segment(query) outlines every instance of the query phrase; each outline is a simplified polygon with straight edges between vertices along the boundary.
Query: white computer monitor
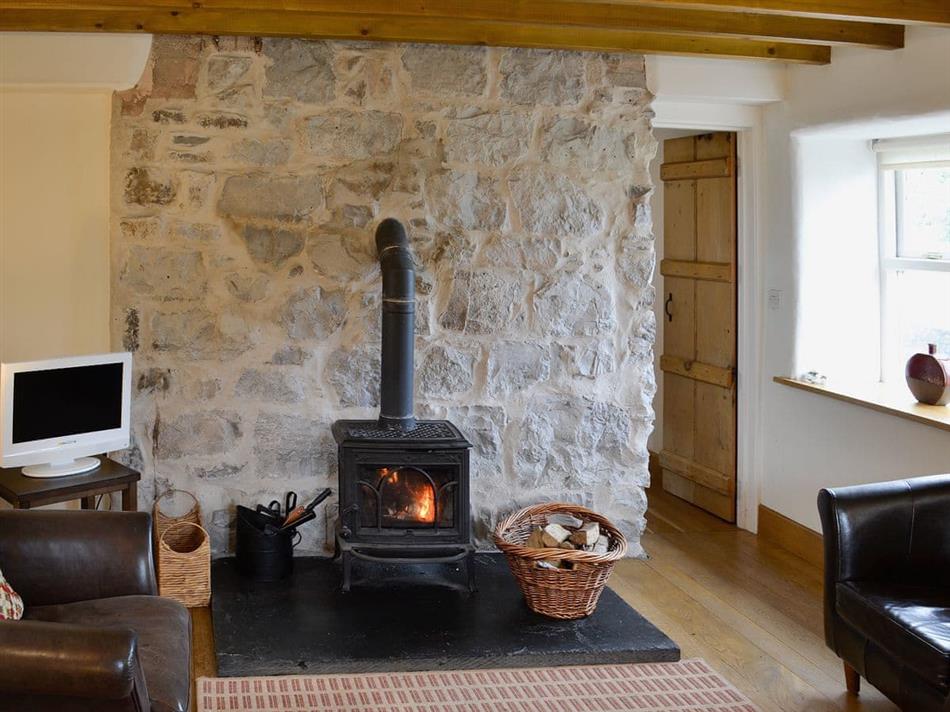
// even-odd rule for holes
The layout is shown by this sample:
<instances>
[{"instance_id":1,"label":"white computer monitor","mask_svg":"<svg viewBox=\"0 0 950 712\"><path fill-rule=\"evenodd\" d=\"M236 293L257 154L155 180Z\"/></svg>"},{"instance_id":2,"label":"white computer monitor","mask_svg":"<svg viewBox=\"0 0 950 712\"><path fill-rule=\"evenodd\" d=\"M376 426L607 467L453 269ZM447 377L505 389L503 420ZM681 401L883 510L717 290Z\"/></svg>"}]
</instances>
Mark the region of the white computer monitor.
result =
<instances>
[{"instance_id":1,"label":"white computer monitor","mask_svg":"<svg viewBox=\"0 0 950 712\"><path fill-rule=\"evenodd\" d=\"M100 465L99 458L89 456L129 447L132 358L130 353L113 353L101 355L72 357L27 362L0 364L0 467L22 467L23 474L32 477L57 477L91 471Z\"/></svg>"}]
</instances>

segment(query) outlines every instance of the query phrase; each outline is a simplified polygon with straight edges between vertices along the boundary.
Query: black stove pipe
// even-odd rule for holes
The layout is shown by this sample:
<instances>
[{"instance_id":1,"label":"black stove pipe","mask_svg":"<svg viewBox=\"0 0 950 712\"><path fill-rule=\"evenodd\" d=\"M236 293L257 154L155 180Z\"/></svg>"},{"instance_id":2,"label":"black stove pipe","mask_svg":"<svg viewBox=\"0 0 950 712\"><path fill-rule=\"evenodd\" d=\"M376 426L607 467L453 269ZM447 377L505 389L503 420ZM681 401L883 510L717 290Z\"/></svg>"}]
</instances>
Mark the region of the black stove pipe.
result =
<instances>
[{"instance_id":1,"label":"black stove pipe","mask_svg":"<svg viewBox=\"0 0 950 712\"><path fill-rule=\"evenodd\" d=\"M382 331L380 409L379 424L384 428L407 430L414 428L416 423L413 412L415 281L414 263L405 229L399 221L388 217L380 223L375 234L375 239L382 277Z\"/></svg>"}]
</instances>

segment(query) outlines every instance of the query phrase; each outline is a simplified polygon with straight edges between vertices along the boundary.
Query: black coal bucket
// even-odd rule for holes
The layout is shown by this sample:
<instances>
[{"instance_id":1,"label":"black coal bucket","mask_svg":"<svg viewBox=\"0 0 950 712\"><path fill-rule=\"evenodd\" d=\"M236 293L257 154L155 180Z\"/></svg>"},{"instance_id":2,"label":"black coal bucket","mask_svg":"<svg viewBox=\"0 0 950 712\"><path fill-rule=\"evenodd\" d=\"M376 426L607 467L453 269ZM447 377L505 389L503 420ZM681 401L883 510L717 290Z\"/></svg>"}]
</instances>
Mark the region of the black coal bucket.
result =
<instances>
[{"instance_id":1,"label":"black coal bucket","mask_svg":"<svg viewBox=\"0 0 950 712\"><path fill-rule=\"evenodd\" d=\"M242 506L237 506L236 559L239 572L246 577L259 581L276 581L288 577L293 572L293 553L296 528L278 532L273 518Z\"/></svg>"}]
</instances>

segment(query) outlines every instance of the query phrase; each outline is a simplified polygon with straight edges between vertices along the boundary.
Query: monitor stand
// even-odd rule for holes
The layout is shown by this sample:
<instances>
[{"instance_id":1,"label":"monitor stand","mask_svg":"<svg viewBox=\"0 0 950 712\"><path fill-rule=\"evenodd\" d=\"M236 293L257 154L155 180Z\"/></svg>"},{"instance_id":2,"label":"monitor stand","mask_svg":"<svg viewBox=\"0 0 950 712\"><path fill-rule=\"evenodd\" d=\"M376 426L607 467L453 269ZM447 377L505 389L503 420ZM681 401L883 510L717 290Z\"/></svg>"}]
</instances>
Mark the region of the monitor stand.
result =
<instances>
[{"instance_id":1,"label":"monitor stand","mask_svg":"<svg viewBox=\"0 0 950 712\"><path fill-rule=\"evenodd\" d=\"M98 457L83 457L64 462L23 467L22 474L28 477L39 478L52 478L84 473L95 469L99 467L101 463Z\"/></svg>"}]
</instances>

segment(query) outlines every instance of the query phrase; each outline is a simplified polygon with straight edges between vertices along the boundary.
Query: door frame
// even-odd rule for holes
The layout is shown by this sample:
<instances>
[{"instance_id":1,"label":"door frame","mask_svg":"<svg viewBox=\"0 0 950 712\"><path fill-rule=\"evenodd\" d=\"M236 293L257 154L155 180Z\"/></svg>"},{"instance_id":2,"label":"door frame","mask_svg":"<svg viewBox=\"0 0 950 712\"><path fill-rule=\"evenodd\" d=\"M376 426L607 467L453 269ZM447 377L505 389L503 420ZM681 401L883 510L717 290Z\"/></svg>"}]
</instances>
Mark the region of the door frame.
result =
<instances>
[{"instance_id":1,"label":"door frame","mask_svg":"<svg viewBox=\"0 0 950 712\"><path fill-rule=\"evenodd\" d=\"M756 533L758 524L758 508L761 498L762 451L760 445L762 436L761 415L762 370L764 337L763 272L761 233L764 191L757 190L758 178L762 173L763 135L761 106L699 102L656 100L653 105L654 112L653 129L661 128L735 132L737 137L737 346L736 517L736 526Z\"/></svg>"}]
</instances>

